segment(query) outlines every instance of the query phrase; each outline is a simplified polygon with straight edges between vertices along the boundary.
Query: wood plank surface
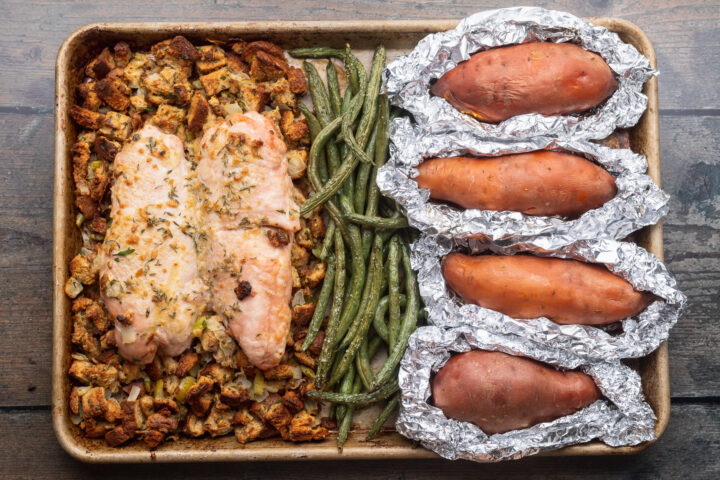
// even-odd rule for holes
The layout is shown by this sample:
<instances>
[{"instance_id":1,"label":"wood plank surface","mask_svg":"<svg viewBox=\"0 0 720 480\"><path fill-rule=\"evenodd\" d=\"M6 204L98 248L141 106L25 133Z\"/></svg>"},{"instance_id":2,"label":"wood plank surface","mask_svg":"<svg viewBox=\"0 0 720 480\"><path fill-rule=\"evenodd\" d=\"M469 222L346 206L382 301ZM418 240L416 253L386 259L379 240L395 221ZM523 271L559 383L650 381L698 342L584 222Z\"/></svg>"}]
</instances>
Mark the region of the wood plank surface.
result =
<instances>
[{"instance_id":1,"label":"wood plank surface","mask_svg":"<svg viewBox=\"0 0 720 480\"><path fill-rule=\"evenodd\" d=\"M5 0L3 4L11 13L0 18L3 34L0 39L0 105L47 111L52 108L54 68L54 59L63 40L76 28L94 22L161 21L287 20L350 19L418 19L461 18L477 11L504 6L517 5L517 2L464 1L436 2L379 2L346 0L316 3L311 0L244 2L239 6L233 2L219 1L194 2L189 0L174 2L159 1L127 2L104 0L94 2ZM645 30L655 44L662 73L660 79L660 104L663 109L698 109L719 108L720 86L720 9L719 2L626 0L589 2L576 0L530 2L539 6L567 11L582 16L616 16L632 21Z\"/></svg>"},{"instance_id":2,"label":"wood plank surface","mask_svg":"<svg viewBox=\"0 0 720 480\"><path fill-rule=\"evenodd\" d=\"M720 356L713 354L720 343L720 324L718 320L720 281L720 174L720 117L662 115L660 125L662 176L663 188L671 195L670 212L664 221L665 258L668 267L689 299L687 310L673 331L669 342L672 392L673 396L720 396Z\"/></svg>"},{"instance_id":3,"label":"wood plank surface","mask_svg":"<svg viewBox=\"0 0 720 480\"><path fill-rule=\"evenodd\" d=\"M657 445L637 456L604 458L533 458L501 465L477 465L467 462L426 461L400 462L332 462L229 465L88 466L75 461L62 451L53 436L49 414L51 351L51 284L54 60L61 42L78 26L102 21L311 20L334 19L413 19L458 18L482 9L506 6L497 2L461 0L444 2L399 1L278 2L176 1L102 1L93 2L4 0L0 17L0 210L0 410L0 478L203 478L368 478L609 478L720 478L720 342L720 297L720 94L720 3L716 1L665 0L539 1L536 5L568 11L583 16L619 16L640 25L655 44L660 70L661 147L663 188L672 195L670 214L664 220L666 261L688 298L688 309L670 337L670 357L673 406L669 429Z\"/></svg>"},{"instance_id":4,"label":"wood plank surface","mask_svg":"<svg viewBox=\"0 0 720 480\"><path fill-rule=\"evenodd\" d=\"M184 479L211 478L215 480L271 478L315 480L326 479L358 480L367 478L390 479L470 479L493 478L522 479L568 479L581 477L586 480L613 478L630 479L645 479L674 478L691 473L694 479L715 479L720 465L720 457L710 454L720 446L720 405L674 405L668 430L662 439L651 448L635 456L610 457L528 458L513 462L497 464L477 464L467 461L425 460L403 461L287 462L234 464L142 465L87 465L70 458L60 449L51 431L49 410L39 410L16 412L0 412L3 456L13 461L0 463L0 477L7 480L17 478L52 478L58 480L84 478L101 478L105 480L128 478L135 480L163 478ZM707 426L701 430L694 427L698 424Z\"/></svg>"}]
</instances>

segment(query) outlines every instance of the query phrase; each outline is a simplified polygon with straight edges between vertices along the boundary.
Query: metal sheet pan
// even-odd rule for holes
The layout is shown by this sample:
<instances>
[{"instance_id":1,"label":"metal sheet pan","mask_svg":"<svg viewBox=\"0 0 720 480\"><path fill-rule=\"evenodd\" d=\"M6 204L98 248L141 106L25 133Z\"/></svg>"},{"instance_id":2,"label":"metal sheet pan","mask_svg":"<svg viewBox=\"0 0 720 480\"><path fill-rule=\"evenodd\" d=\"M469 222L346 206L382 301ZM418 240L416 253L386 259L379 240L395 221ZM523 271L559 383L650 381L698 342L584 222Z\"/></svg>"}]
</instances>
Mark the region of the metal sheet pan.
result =
<instances>
[{"instance_id":1,"label":"metal sheet pan","mask_svg":"<svg viewBox=\"0 0 720 480\"><path fill-rule=\"evenodd\" d=\"M327 44L341 48L348 41L363 61L369 61L375 46L381 42L387 47L389 59L408 52L427 34L452 28L458 23L454 20L417 21L237 22L185 23L104 23L88 25L73 32L60 48L56 65L54 222L53 263L53 366L52 420L58 441L69 454L82 461L99 463L158 462L256 461L313 459L387 459L434 458L436 454L412 444L394 431L385 432L369 443L364 440L367 425L356 425L342 453L337 450L334 436L317 443L292 444L276 438L240 445L233 436L197 439L183 438L151 450L141 443L115 448L108 447L104 441L84 438L77 427L70 422L68 411L71 321L70 302L63 289L68 273L68 263L78 250L80 239L74 224L73 187L70 149L75 139L76 129L67 112L75 102L76 86L81 79L83 66L104 47L124 39L134 48L144 47L181 33L192 41L235 38L268 40L286 48ZM646 397L658 419L655 429L658 437L665 431L670 415L669 371L667 345L663 344L658 351L631 364L641 373ZM657 79L653 78L645 86L644 92L649 98L648 109L631 133L632 149L647 156L650 177L660 185ZM618 33L623 40L632 44L656 66L656 57L650 40L637 26L624 20L612 18L592 18L592 22ZM636 453L648 447L650 443L634 447L612 448L598 441L566 448L545 454L552 456L609 455ZM658 224L636 233L634 240L661 259L663 255L662 225Z\"/></svg>"}]
</instances>

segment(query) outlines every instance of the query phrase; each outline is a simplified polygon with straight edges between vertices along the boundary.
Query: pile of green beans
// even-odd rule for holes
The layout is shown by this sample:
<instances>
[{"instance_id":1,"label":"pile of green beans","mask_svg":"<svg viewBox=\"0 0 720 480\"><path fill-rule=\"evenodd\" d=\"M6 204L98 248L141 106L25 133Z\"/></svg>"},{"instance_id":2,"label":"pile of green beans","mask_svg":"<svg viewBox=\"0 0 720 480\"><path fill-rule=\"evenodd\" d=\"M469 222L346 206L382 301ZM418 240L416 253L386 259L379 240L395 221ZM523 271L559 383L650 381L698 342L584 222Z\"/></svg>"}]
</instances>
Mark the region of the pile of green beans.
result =
<instances>
[{"instance_id":1,"label":"pile of green beans","mask_svg":"<svg viewBox=\"0 0 720 480\"><path fill-rule=\"evenodd\" d=\"M312 139L307 174L313 193L301 208L301 214L306 217L322 206L329 217L325 239L312 252L327 263L326 274L302 349L308 349L324 325L325 335L315 374L315 391L308 392L308 397L333 404L331 414L338 422L338 444L341 448L347 438L356 409L385 402L367 437L371 440L396 409L401 399L397 378L400 361L420 317L421 306L416 277L410 266L408 243L414 235L395 203L381 197L376 181L378 170L387 160L389 122L391 117L388 97L380 92L382 72L386 58L385 47L376 48L369 73L348 46L343 50L326 47L296 49L290 52L293 57L314 59L333 58L342 60L348 81L345 91L341 92L337 66L329 59L326 69L327 85L323 82L313 63L303 63L314 108L299 107L307 120ZM371 367L372 361L383 353L386 359L375 372Z\"/></svg>"}]
</instances>

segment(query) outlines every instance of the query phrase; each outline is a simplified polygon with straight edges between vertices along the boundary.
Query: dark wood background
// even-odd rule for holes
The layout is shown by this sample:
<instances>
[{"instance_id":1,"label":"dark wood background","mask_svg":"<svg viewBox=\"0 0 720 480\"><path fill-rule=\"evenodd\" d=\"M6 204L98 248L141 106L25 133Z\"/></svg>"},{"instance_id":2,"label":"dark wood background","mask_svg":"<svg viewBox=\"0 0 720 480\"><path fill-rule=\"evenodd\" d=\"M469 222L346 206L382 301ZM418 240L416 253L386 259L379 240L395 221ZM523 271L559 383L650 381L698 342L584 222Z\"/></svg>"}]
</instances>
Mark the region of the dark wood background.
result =
<instances>
[{"instance_id":1,"label":"dark wood background","mask_svg":"<svg viewBox=\"0 0 720 480\"><path fill-rule=\"evenodd\" d=\"M720 284L720 47L720 6L717 2L652 0L538 1L538 6L566 10L581 16L618 16L636 23L647 32L655 45L659 64L661 143L663 188L672 195L671 210L664 223L666 261L690 300L688 309L670 337L672 415L667 432L656 445L635 457L531 458L495 466L437 460L186 465L91 466L77 462L62 451L54 438L50 418L51 324L51 288L54 64L59 45L74 29L90 22L135 21L410 19L459 18L483 9L503 6L498 2L476 1L342 1L338 2L286 1L136 1L105 0L93 2L1 0L0 13L0 280L0 478L160 477L283 478L455 478L503 477L514 478L610 478L720 478L720 358L717 347L720 335L718 288Z\"/></svg>"}]
</instances>

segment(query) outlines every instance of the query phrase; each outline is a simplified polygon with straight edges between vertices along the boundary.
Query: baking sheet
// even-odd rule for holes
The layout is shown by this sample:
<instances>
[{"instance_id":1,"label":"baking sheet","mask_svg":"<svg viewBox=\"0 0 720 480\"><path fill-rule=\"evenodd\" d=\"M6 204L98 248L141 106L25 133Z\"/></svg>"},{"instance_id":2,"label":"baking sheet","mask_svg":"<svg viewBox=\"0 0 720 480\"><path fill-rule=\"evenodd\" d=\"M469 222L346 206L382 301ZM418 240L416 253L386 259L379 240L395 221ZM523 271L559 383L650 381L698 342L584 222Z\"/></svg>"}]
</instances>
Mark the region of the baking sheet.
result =
<instances>
[{"instance_id":1,"label":"baking sheet","mask_svg":"<svg viewBox=\"0 0 720 480\"><path fill-rule=\"evenodd\" d=\"M395 432L383 433L370 443L363 440L371 418L355 426L341 455L337 449L333 435L323 442L295 444L272 438L240 446L234 436L196 439L182 438L151 451L142 442L116 449L107 446L104 441L84 438L71 423L67 414L69 387L67 372L69 366L71 325L70 302L62 290L68 274L68 262L78 251L79 239L74 223L73 188L70 151L76 132L68 113L75 100L75 87L81 79L77 67L85 64L105 46L121 40L128 41L133 48L147 46L180 33L192 41L236 38L269 40L287 49L302 46L329 45L342 48L348 41L360 59L368 64L376 45L381 42L387 47L388 60L408 52L427 34L453 28L458 20L425 20L421 21L338 21L310 22L108 23L88 25L72 33L61 47L56 66L55 161L53 272L53 425L60 444L69 454L83 461L105 463L158 462L255 461L285 460L434 458L436 454L416 446ZM659 438L668 423L670 407L667 348L664 344L660 349L635 364L643 380L644 392L658 419L655 430ZM648 157L649 174L659 185L659 160L657 98L657 79L652 79L645 85L644 92L649 98L648 110L632 131L632 149ZM634 45L655 64L655 55L650 41L638 27L624 20L598 17L592 21L620 34L622 39ZM597 441L552 452L547 455L595 455L635 453L649 446L611 448ZM638 243L662 259L662 226L657 224L636 234Z\"/></svg>"}]
</instances>

